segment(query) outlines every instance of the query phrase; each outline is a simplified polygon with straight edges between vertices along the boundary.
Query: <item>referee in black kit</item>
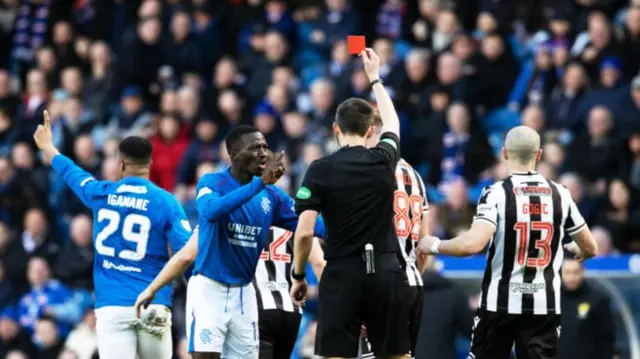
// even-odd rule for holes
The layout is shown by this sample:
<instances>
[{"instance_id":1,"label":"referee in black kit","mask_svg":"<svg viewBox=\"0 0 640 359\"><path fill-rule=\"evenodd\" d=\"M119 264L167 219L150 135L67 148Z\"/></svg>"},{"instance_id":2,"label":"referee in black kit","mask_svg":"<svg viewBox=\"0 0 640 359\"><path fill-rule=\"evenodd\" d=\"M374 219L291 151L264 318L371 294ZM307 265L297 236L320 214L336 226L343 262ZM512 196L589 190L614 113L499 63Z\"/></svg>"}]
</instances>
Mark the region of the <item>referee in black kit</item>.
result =
<instances>
[{"instance_id":1,"label":"referee in black kit","mask_svg":"<svg viewBox=\"0 0 640 359\"><path fill-rule=\"evenodd\" d=\"M395 170L399 159L399 121L392 102L379 78L379 59L372 49L365 49L360 55L375 94L382 123L382 134L378 146L366 149L367 139L372 136L375 112L372 106L364 100L352 98L345 101L338 107L333 130L341 148L336 153L312 162L296 195L296 210L300 217L294 240L294 264L291 294L296 303L303 304L306 295L305 266L313 241L313 226L320 212L325 220L327 235L325 242L325 258L327 262L319 286L319 308L315 350L317 355L329 358L352 358L357 356L361 324L365 324L373 351L378 358L404 358L410 351L408 323L408 291L403 268L398 257L399 246L393 223L393 201L396 188Z\"/></svg>"}]
</instances>

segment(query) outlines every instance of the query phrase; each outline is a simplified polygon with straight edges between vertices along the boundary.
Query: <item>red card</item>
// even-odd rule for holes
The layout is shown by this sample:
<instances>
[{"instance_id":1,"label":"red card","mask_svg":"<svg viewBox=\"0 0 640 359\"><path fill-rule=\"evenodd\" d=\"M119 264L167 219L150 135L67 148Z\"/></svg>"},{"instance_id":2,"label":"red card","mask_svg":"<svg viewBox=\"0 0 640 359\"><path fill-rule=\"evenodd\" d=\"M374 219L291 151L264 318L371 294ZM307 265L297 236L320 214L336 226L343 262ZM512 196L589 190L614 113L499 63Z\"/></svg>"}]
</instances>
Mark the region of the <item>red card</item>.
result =
<instances>
[{"instance_id":1,"label":"red card","mask_svg":"<svg viewBox=\"0 0 640 359\"><path fill-rule=\"evenodd\" d=\"M365 49L366 45L366 43L365 36L348 36L347 41L347 43L349 54L356 55L360 53Z\"/></svg>"}]
</instances>

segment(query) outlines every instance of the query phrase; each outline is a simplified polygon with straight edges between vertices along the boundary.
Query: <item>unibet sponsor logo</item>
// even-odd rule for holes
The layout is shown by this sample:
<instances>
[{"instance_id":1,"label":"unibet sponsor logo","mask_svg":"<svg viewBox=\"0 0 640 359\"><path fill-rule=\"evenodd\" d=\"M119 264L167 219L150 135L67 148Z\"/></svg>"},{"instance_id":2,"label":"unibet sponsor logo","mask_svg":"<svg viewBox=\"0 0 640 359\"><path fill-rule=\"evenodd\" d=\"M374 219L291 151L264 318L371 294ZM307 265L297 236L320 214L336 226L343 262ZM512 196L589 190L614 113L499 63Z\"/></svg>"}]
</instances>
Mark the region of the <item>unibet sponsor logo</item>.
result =
<instances>
[{"instance_id":1,"label":"unibet sponsor logo","mask_svg":"<svg viewBox=\"0 0 640 359\"><path fill-rule=\"evenodd\" d=\"M297 198L305 200L311 197L311 192L308 188L304 187L301 187L298 191L296 195Z\"/></svg>"}]
</instances>

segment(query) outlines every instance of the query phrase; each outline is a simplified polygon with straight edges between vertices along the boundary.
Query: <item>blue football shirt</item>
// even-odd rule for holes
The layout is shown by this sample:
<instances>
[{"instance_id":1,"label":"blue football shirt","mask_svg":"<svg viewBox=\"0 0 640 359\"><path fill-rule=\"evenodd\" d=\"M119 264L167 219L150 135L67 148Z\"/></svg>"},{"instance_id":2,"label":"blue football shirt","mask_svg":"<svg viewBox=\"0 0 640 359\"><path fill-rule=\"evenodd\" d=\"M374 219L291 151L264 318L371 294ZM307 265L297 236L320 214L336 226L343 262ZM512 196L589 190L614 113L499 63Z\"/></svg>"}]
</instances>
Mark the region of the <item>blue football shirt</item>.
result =
<instances>
[{"instance_id":1,"label":"blue football shirt","mask_svg":"<svg viewBox=\"0 0 640 359\"><path fill-rule=\"evenodd\" d=\"M196 203L199 215L199 247L194 273L203 275L209 278L225 284L244 285L249 284L254 277L259 257L268 240L269 230L272 225L294 232L299 221L294 206L294 200L276 186L271 185L265 186L259 177L254 177L249 183L242 185L226 170L220 172L206 175L201 178L197 186ZM325 238L324 223L320 217L315 225L315 236Z\"/></svg>"},{"instance_id":2,"label":"blue football shirt","mask_svg":"<svg viewBox=\"0 0 640 359\"><path fill-rule=\"evenodd\" d=\"M87 207L91 209L94 217L93 234L95 251L94 262L94 277L96 308L107 306L133 306L138 296L153 280L170 258L169 245L174 253L180 250L187 242L191 234L191 229L183 209L179 203L171 194L144 178L132 177L125 178L115 183L110 181L96 181L91 175L80 168L64 155L56 155L51 163L53 168ZM153 303L170 306L171 302L172 288L170 284L158 291Z\"/></svg>"}]
</instances>

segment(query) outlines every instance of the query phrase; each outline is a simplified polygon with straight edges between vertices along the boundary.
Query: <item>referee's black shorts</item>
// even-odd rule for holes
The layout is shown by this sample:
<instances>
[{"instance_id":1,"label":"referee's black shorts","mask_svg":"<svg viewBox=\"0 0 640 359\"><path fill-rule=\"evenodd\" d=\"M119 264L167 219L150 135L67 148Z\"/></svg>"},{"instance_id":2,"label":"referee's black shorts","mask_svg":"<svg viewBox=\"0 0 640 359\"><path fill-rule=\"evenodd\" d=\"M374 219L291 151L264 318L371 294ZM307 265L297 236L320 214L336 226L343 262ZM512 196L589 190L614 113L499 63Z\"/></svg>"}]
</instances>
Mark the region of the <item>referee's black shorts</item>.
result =
<instances>
[{"instance_id":1,"label":"referee's black shorts","mask_svg":"<svg viewBox=\"0 0 640 359\"><path fill-rule=\"evenodd\" d=\"M409 335L411 351L412 356L415 356L415 349L417 344L418 334L420 326L423 306L423 300L424 296L423 287L419 286L409 286L407 301L409 311L408 315L409 320L408 324L409 328ZM360 348L363 359L370 358L374 358L373 350L370 346L367 338L363 338L360 342Z\"/></svg>"},{"instance_id":2,"label":"referee's black shorts","mask_svg":"<svg viewBox=\"0 0 640 359\"><path fill-rule=\"evenodd\" d=\"M407 354L410 350L408 323L409 312L407 300L409 288L405 283L405 274L395 253L377 253L376 275L366 275L364 260L358 256L329 260L324 270L319 286L319 304L315 354L326 357L357 357L361 325L366 324L369 342L376 357Z\"/></svg>"},{"instance_id":3,"label":"referee's black shorts","mask_svg":"<svg viewBox=\"0 0 640 359\"><path fill-rule=\"evenodd\" d=\"M293 351L298 335L301 318L301 314L297 312L288 312L281 310L275 309L273 310L263 310L259 312L259 338L260 342L259 353L259 359L289 359Z\"/></svg>"},{"instance_id":4,"label":"referee's black shorts","mask_svg":"<svg viewBox=\"0 0 640 359\"><path fill-rule=\"evenodd\" d=\"M474 328L469 358L478 359L511 359L511 351L515 344L516 358L521 359L556 359L557 345L560 333L560 315L507 314L487 311L483 309L478 309L474 321Z\"/></svg>"}]
</instances>

